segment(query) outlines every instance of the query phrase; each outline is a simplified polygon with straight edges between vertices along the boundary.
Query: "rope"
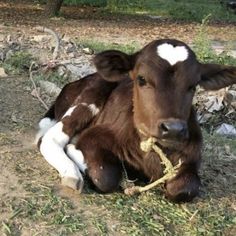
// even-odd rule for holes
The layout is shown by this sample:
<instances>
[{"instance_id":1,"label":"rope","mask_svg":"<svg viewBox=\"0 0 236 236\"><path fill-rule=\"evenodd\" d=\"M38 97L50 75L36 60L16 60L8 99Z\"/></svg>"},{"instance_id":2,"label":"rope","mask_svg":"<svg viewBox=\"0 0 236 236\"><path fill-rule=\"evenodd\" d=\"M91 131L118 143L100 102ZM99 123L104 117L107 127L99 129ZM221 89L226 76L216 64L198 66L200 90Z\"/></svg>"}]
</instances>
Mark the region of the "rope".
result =
<instances>
[{"instance_id":1,"label":"rope","mask_svg":"<svg viewBox=\"0 0 236 236\"><path fill-rule=\"evenodd\" d=\"M175 177L182 163L180 159L179 162L176 166L174 166L172 164L160 148L155 144L156 140L155 138L151 137L145 141L142 141L140 144L140 148L145 152L149 152L153 149L159 156L161 160L161 164L165 166L165 168L163 172L164 174L164 176L157 180L143 187L139 186L135 186L129 187L124 190L124 193L127 195L134 195L134 194L143 192L155 187L158 185L165 183L166 181L171 179Z\"/></svg>"},{"instance_id":2,"label":"rope","mask_svg":"<svg viewBox=\"0 0 236 236\"><path fill-rule=\"evenodd\" d=\"M120 184L121 188L125 190L126 189L131 188L135 186L134 182L138 180L137 179L133 180L131 180L129 179L127 171L123 160L121 161L123 170L123 176L122 180Z\"/></svg>"}]
</instances>

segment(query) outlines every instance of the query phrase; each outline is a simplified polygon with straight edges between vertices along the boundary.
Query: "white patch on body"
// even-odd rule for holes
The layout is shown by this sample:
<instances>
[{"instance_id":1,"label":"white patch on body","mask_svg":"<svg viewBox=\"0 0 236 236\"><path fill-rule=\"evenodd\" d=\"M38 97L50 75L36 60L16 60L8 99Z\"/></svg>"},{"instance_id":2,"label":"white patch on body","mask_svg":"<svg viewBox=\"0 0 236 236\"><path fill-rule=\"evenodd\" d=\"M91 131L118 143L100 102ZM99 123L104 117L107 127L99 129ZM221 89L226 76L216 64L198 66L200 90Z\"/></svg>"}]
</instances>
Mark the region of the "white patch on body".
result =
<instances>
[{"instance_id":1,"label":"white patch on body","mask_svg":"<svg viewBox=\"0 0 236 236\"><path fill-rule=\"evenodd\" d=\"M86 103L81 103L79 104L87 107L89 105Z\"/></svg>"},{"instance_id":2,"label":"white patch on body","mask_svg":"<svg viewBox=\"0 0 236 236\"><path fill-rule=\"evenodd\" d=\"M63 118L68 116L72 116L71 115L76 107L77 106L72 106L74 107L70 107L63 116Z\"/></svg>"},{"instance_id":3,"label":"white patch on body","mask_svg":"<svg viewBox=\"0 0 236 236\"><path fill-rule=\"evenodd\" d=\"M39 130L37 134L36 135L34 143L37 144L40 138L52 127L56 124L56 121L47 117L44 117L46 118L41 119L38 125L39 125Z\"/></svg>"},{"instance_id":4,"label":"white patch on body","mask_svg":"<svg viewBox=\"0 0 236 236\"><path fill-rule=\"evenodd\" d=\"M77 166L65 153L64 150L65 145L67 144L69 140L69 136L63 132L63 124L62 122L58 122L58 123L48 130L48 132L43 136L42 141L40 146L40 150L42 154L49 164L55 168L59 173L62 178L65 177L69 177L74 178L79 180L83 179L78 167Z\"/></svg>"},{"instance_id":5,"label":"white patch on body","mask_svg":"<svg viewBox=\"0 0 236 236\"><path fill-rule=\"evenodd\" d=\"M178 46L174 47L173 45L168 43L165 43L158 46L157 47L157 54L163 59L169 62L172 66L176 64L178 62L185 61L188 57L188 51L186 47L184 46Z\"/></svg>"},{"instance_id":6,"label":"white patch on body","mask_svg":"<svg viewBox=\"0 0 236 236\"><path fill-rule=\"evenodd\" d=\"M82 105L88 107L88 108L91 112L93 116L96 116L99 112L100 111L98 107L97 109L97 106L94 104L89 104L89 105L86 103L79 103Z\"/></svg>"},{"instance_id":7,"label":"white patch on body","mask_svg":"<svg viewBox=\"0 0 236 236\"><path fill-rule=\"evenodd\" d=\"M79 168L84 174L87 168L87 166L85 162L84 157L82 153L79 149L76 149L74 144L68 144L67 147L66 151L68 156L70 157L70 159L74 161L74 162Z\"/></svg>"},{"instance_id":8,"label":"white patch on body","mask_svg":"<svg viewBox=\"0 0 236 236\"><path fill-rule=\"evenodd\" d=\"M94 117L95 116L99 113L99 109L97 108L95 104L90 104L88 107L92 113Z\"/></svg>"}]
</instances>

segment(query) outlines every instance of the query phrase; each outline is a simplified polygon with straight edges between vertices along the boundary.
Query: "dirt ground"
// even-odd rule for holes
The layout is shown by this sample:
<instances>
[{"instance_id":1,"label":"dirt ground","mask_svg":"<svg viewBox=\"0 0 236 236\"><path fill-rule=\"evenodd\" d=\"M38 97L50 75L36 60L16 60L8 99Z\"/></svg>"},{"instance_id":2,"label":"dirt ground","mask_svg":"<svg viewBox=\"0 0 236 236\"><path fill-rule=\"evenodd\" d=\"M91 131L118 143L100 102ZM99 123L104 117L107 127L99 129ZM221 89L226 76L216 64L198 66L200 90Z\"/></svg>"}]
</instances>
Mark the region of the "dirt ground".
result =
<instances>
[{"instance_id":1,"label":"dirt ground","mask_svg":"<svg viewBox=\"0 0 236 236\"><path fill-rule=\"evenodd\" d=\"M2 26L7 26L10 33L12 27L24 32L27 34L36 34L32 27L40 25L51 28L62 35L67 34L75 38L88 38L105 42L124 43L137 42L142 45L154 39L161 38L176 38L191 43L199 27L199 24L195 23L174 22L169 20L151 19L147 17L140 17L120 16L109 14L101 14L100 10L94 8L68 7L63 7L61 11L62 15L60 18L55 18L47 19L43 14L43 6L30 3L33 2L24 0L18 1L14 0L12 1L0 0L0 21ZM236 38L236 25L220 23L216 23L209 26L209 35L211 39L224 41L235 40Z\"/></svg>"},{"instance_id":2,"label":"dirt ground","mask_svg":"<svg viewBox=\"0 0 236 236\"><path fill-rule=\"evenodd\" d=\"M37 122L45 111L37 99L30 95L32 88L27 75L11 76L0 78L0 198L0 219L3 235L67 235L73 233L77 235L230 235L236 235L236 178L235 174L236 158L236 140L232 139L211 137L205 133L206 141L204 151L206 158L202 166L203 190L200 200L196 200L193 204L181 206L173 206L161 198L154 202L152 193L131 200L118 193L111 196L103 196L95 193L86 188L85 193L80 196L75 192L60 186L60 180L56 172L44 160L33 143ZM119 43L137 42L143 44L153 39L163 37L172 37L191 42L199 27L197 24L156 21L144 18L138 19L117 18L110 16L99 16L94 10L64 7L63 11L65 18L53 19L46 19L41 16L43 6L30 4L24 5L19 1L0 1L0 38L10 35L24 34L28 36L37 34L33 27L39 25L51 28L61 34L66 34L73 38L92 38L99 41ZM211 39L227 41L236 39L236 25L210 25L209 32ZM160 214L170 214L166 219ZM155 213L149 211L153 207ZM143 205L137 207L137 202ZM157 224L157 220L163 223Z\"/></svg>"}]
</instances>

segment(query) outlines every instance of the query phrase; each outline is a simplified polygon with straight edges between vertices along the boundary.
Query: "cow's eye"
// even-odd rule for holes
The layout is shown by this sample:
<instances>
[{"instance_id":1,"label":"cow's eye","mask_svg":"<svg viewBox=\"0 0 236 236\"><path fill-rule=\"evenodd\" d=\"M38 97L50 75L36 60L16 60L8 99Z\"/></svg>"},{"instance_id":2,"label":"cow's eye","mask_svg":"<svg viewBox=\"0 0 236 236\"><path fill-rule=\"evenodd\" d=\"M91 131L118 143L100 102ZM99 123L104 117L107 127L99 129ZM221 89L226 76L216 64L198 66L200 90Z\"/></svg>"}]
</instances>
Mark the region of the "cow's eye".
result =
<instances>
[{"instance_id":1,"label":"cow's eye","mask_svg":"<svg viewBox=\"0 0 236 236\"><path fill-rule=\"evenodd\" d=\"M196 86L194 85L195 86L190 86L188 89L189 92L195 92L196 90Z\"/></svg>"},{"instance_id":2,"label":"cow's eye","mask_svg":"<svg viewBox=\"0 0 236 236\"><path fill-rule=\"evenodd\" d=\"M139 75L138 77L137 75L137 79L139 86L143 86L146 85L147 82L146 81L144 77Z\"/></svg>"}]
</instances>

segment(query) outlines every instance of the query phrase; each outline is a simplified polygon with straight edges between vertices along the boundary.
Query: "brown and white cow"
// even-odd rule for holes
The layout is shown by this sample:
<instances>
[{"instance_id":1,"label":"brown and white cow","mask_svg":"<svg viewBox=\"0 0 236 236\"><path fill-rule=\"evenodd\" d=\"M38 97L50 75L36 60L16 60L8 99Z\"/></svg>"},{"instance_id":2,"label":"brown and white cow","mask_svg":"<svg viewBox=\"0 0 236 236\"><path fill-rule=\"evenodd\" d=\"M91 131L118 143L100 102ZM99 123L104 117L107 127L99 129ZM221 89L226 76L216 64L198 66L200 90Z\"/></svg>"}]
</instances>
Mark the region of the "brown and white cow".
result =
<instances>
[{"instance_id":1,"label":"brown and white cow","mask_svg":"<svg viewBox=\"0 0 236 236\"><path fill-rule=\"evenodd\" d=\"M151 42L141 50L132 55L128 55L122 52L113 50L102 52L95 56L94 62L98 72L77 81L70 83L65 86L53 105L39 124L39 148L44 157L59 173L62 179L62 184L81 191L83 187L83 179L81 172L86 174L98 190L102 192L112 192L118 188L122 177L122 166L121 162L125 163L129 176L134 175L142 176L153 182L163 175L163 169L158 156L155 152L144 153L140 148L140 142L150 137L155 137L158 145L166 154L171 162L176 165L181 158L182 164L177 176L165 183L165 194L172 201L189 201L198 194L200 183L198 172L201 156L202 135L196 117L192 102L197 84L207 90L216 90L236 83L236 67L211 64L203 64L197 61L195 54L187 45L180 41L172 39L164 39ZM76 140L74 145L71 139Z\"/></svg>"}]
</instances>

